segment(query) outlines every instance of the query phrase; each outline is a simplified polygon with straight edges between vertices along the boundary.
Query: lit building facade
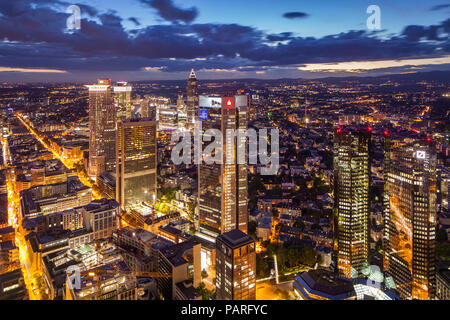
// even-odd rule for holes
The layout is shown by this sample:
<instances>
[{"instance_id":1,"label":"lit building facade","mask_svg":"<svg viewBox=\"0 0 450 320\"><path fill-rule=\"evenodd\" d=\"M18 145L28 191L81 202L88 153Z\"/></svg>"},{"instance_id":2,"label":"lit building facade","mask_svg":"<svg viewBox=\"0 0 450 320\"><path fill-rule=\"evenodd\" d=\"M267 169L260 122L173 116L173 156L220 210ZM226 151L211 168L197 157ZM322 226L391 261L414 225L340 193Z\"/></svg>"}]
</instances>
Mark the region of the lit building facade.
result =
<instances>
[{"instance_id":1,"label":"lit building facade","mask_svg":"<svg viewBox=\"0 0 450 320\"><path fill-rule=\"evenodd\" d=\"M198 118L199 114L198 115L199 109L199 100L198 81L195 73L193 68L189 76L189 77L186 89L187 96L186 106L187 124L189 128L193 128Z\"/></svg>"},{"instance_id":2,"label":"lit building facade","mask_svg":"<svg viewBox=\"0 0 450 320\"><path fill-rule=\"evenodd\" d=\"M145 95L144 99L141 99L140 107L138 113L140 114L141 118L150 118L151 120L155 120L156 118L156 105L151 97L147 95Z\"/></svg>"},{"instance_id":3,"label":"lit building facade","mask_svg":"<svg viewBox=\"0 0 450 320\"><path fill-rule=\"evenodd\" d=\"M247 190L247 145L245 141L239 141L235 138L227 137L227 130L247 129L248 105L248 98L246 95L227 97L200 96L200 123L203 133L203 140L208 139L206 132L209 129L216 129L222 132L222 154L220 160L208 159L204 153L200 158L202 160L198 166L198 184L199 195L198 199L199 215L199 230L201 235L213 242L218 235L236 229L247 232L248 217L247 208L248 197ZM239 164L237 160L237 152L238 144L243 145L241 150L245 155L245 163Z\"/></svg>"},{"instance_id":4,"label":"lit building facade","mask_svg":"<svg viewBox=\"0 0 450 320\"><path fill-rule=\"evenodd\" d=\"M127 119L131 119L131 111L132 105L131 100L132 86L125 82L118 82L116 86L113 87L113 97L114 103L116 110L116 117L118 122Z\"/></svg>"},{"instance_id":5,"label":"lit building facade","mask_svg":"<svg viewBox=\"0 0 450 320\"><path fill-rule=\"evenodd\" d=\"M79 209L83 216L84 224L87 230L91 230L93 234L93 238L94 240L107 238L111 237L114 231L118 229L119 223L119 214L120 216L119 204L115 200L111 199L100 199L93 201L89 204L80 208Z\"/></svg>"},{"instance_id":6,"label":"lit building facade","mask_svg":"<svg viewBox=\"0 0 450 320\"><path fill-rule=\"evenodd\" d=\"M159 251L158 268L159 275L157 283L158 289L162 296L166 299L176 299L177 285L187 280L191 280L194 288L199 288L201 281L201 252L201 244L191 240L186 241L163 248Z\"/></svg>"},{"instance_id":7,"label":"lit building facade","mask_svg":"<svg viewBox=\"0 0 450 320\"><path fill-rule=\"evenodd\" d=\"M80 277L80 288L78 289L74 288L74 286L69 286L66 281L64 296L64 300L137 300L138 295L137 290L138 285L135 277L121 257L114 261L89 269L82 273Z\"/></svg>"},{"instance_id":8,"label":"lit building facade","mask_svg":"<svg viewBox=\"0 0 450 320\"><path fill-rule=\"evenodd\" d=\"M256 262L255 243L253 239L239 229L235 229L218 236L216 242L216 298L219 300L256 300Z\"/></svg>"},{"instance_id":9,"label":"lit building facade","mask_svg":"<svg viewBox=\"0 0 450 320\"><path fill-rule=\"evenodd\" d=\"M354 277L368 261L369 247L369 207L370 165L370 150L371 128L351 126L338 127L335 131L334 152L335 212L337 219L336 228L337 251L337 265L340 274L348 278Z\"/></svg>"},{"instance_id":10,"label":"lit building facade","mask_svg":"<svg viewBox=\"0 0 450 320\"><path fill-rule=\"evenodd\" d=\"M434 143L429 139L402 137L398 138L386 137L385 142L385 168L384 217L385 221L383 245L384 249L384 268L392 277L395 283L395 287L402 298L427 300L435 296L435 238L436 216L436 155Z\"/></svg>"},{"instance_id":11,"label":"lit building facade","mask_svg":"<svg viewBox=\"0 0 450 320\"><path fill-rule=\"evenodd\" d=\"M187 117L187 111L186 102L183 96L181 95L179 95L177 99L177 105L178 123L178 127L181 128L185 129L188 128Z\"/></svg>"},{"instance_id":12,"label":"lit building facade","mask_svg":"<svg viewBox=\"0 0 450 320\"><path fill-rule=\"evenodd\" d=\"M114 169L115 163L115 140L116 112L115 107L112 103L111 98L111 81L108 79L99 79L97 84L87 86L89 90L89 128L90 132L89 151L89 175L93 177L98 177L102 172Z\"/></svg>"},{"instance_id":13,"label":"lit building facade","mask_svg":"<svg viewBox=\"0 0 450 320\"><path fill-rule=\"evenodd\" d=\"M178 114L177 105L163 103L159 103L156 108L157 112L156 118L158 125L158 131L174 131L178 129Z\"/></svg>"},{"instance_id":14,"label":"lit building facade","mask_svg":"<svg viewBox=\"0 0 450 320\"><path fill-rule=\"evenodd\" d=\"M129 119L122 122L118 123L118 127L116 141L117 144L116 149L116 197L122 208L128 207L143 202L154 203L156 199L156 191L157 183L156 171L157 167L156 144L156 122L148 119L133 120Z\"/></svg>"}]
</instances>

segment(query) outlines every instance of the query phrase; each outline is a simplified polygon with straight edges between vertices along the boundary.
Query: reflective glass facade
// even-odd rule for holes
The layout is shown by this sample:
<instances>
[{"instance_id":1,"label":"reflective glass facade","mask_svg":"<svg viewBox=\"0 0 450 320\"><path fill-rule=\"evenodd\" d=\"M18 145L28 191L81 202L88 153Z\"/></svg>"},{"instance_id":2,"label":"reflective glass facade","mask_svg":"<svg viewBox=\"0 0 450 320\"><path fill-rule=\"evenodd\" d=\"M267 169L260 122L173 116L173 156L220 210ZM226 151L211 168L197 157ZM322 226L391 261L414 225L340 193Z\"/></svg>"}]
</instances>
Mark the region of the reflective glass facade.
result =
<instances>
[{"instance_id":1,"label":"reflective glass facade","mask_svg":"<svg viewBox=\"0 0 450 320\"><path fill-rule=\"evenodd\" d=\"M385 161L385 191L384 202L385 210L384 217L385 221L384 238L384 268L394 279L396 289L402 298L427 300L433 297L435 290L435 239L436 217L436 158L435 147L431 141L416 139L388 139L386 140Z\"/></svg>"},{"instance_id":2,"label":"reflective glass facade","mask_svg":"<svg viewBox=\"0 0 450 320\"><path fill-rule=\"evenodd\" d=\"M338 252L337 262L339 273L345 277L350 278L360 272L368 260L369 246L369 197L370 175L370 145L371 133L366 127L341 127L335 131L334 160L335 202L335 211L337 215L336 235Z\"/></svg>"},{"instance_id":3,"label":"reflective glass facade","mask_svg":"<svg viewBox=\"0 0 450 320\"><path fill-rule=\"evenodd\" d=\"M128 120L118 123L117 138L117 152L116 159L117 163L116 174L117 199L123 208L142 202L154 203L156 196L156 168L157 164L156 153L156 122L144 119L139 120Z\"/></svg>"}]
</instances>

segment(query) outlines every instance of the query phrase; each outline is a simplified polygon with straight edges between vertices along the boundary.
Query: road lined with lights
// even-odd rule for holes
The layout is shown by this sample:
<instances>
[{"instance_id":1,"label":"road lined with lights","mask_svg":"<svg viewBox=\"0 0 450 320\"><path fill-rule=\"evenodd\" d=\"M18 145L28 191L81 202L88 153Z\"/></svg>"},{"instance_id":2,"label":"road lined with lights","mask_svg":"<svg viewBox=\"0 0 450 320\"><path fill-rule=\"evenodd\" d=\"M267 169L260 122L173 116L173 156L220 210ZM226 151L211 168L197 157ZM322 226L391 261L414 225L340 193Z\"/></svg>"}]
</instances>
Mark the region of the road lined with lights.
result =
<instances>
[{"instance_id":1,"label":"road lined with lights","mask_svg":"<svg viewBox=\"0 0 450 320\"><path fill-rule=\"evenodd\" d=\"M8 222L15 230L15 243L19 250L19 259L24 281L28 294L30 300L41 300L41 295L40 291L36 289L35 284L37 284L38 278L34 275L41 274L38 270L33 270L29 258L28 251L23 234L21 230L21 218L19 205L20 203L20 196L16 188L14 175L12 174L8 164L7 158L9 154L8 142L6 138L2 137L3 153L6 172L7 199L8 203Z\"/></svg>"},{"instance_id":2,"label":"road lined with lights","mask_svg":"<svg viewBox=\"0 0 450 320\"><path fill-rule=\"evenodd\" d=\"M56 150L50 145L45 142L43 137L33 128L31 124L28 123L20 113L15 113L16 116L24 125L36 138L45 148L53 154L55 158L59 159L66 167L70 169L74 169L75 165L73 161L64 157ZM77 171L77 175L81 182L85 185L91 188L95 186L91 181L89 177L82 171ZM94 200L95 199L100 199L105 197L96 191L97 190L92 190Z\"/></svg>"},{"instance_id":3,"label":"road lined with lights","mask_svg":"<svg viewBox=\"0 0 450 320\"><path fill-rule=\"evenodd\" d=\"M69 169L75 169L75 164L72 160L68 159L61 154L50 145L45 142L43 137L34 129L32 124L28 123L20 113L15 113L16 117L20 120L33 136L49 151L58 159ZM110 198L107 196L97 191L98 187L91 180L84 171L80 171L76 170L76 173L81 183L82 183L86 186L91 188L92 192L92 197L95 199ZM122 227L129 226L131 225L123 219L120 219Z\"/></svg>"}]
</instances>

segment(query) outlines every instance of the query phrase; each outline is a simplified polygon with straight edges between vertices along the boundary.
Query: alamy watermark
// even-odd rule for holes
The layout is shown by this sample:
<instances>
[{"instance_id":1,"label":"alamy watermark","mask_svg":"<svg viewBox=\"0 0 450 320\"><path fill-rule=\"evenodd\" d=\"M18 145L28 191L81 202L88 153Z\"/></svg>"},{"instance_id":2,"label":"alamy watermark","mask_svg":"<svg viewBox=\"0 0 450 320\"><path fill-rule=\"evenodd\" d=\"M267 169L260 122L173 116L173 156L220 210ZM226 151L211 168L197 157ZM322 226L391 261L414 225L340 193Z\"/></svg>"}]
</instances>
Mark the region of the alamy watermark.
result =
<instances>
[{"instance_id":1,"label":"alamy watermark","mask_svg":"<svg viewBox=\"0 0 450 320\"><path fill-rule=\"evenodd\" d=\"M81 274L79 266L75 265L70 265L66 270L67 277L66 280L67 285L69 289L77 289L77 290L81 289Z\"/></svg>"},{"instance_id":2,"label":"alamy watermark","mask_svg":"<svg viewBox=\"0 0 450 320\"><path fill-rule=\"evenodd\" d=\"M172 142L178 143L172 148L171 158L172 162L177 165L182 164L231 164L246 165L247 163L252 165L261 164L261 175L274 175L278 172L279 166L279 130L275 128L270 129L270 138L269 138L267 129L259 129L258 132L254 129L226 129L224 138L222 131L213 128L202 131L202 121L196 123L194 130L194 139L193 156L192 153L192 136L189 131L181 132L177 132L172 135ZM204 142L210 142L204 149L203 147ZM270 152L268 152L268 145L270 142Z\"/></svg>"},{"instance_id":3,"label":"alamy watermark","mask_svg":"<svg viewBox=\"0 0 450 320\"><path fill-rule=\"evenodd\" d=\"M79 6L77 5L71 5L66 9L66 13L71 14L67 19L66 22L66 26L68 30L79 30L81 27L81 10Z\"/></svg>"},{"instance_id":4,"label":"alamy watermark","mask_svg":"<svg viewBox=\"0 0 450 320\"><path fill-rule=\"evenodd\" d=\"M367 14L371 14L367 19L366 21L366 25L369 30L381 30L381 10L379 6L377 5L369 5L366 11Z\"/></svg>"},{"instance_id":5,"label":"alamy watermark","mask_svg":"<svg viewBox=\"0 0 450 320\"><path fill-rule=\"evenodd\" d=\"M360 274L355 268L351 267L351 278L354 279L358 278L361 275L367 277L366 285L369 286L377 288L381 290L383 282L386 289L395 289L396 287L395 282L392 276L384 276L382 271L380 267L376 265L369 265L365 263L362 269Z\"/></svg>"}]
</instances>

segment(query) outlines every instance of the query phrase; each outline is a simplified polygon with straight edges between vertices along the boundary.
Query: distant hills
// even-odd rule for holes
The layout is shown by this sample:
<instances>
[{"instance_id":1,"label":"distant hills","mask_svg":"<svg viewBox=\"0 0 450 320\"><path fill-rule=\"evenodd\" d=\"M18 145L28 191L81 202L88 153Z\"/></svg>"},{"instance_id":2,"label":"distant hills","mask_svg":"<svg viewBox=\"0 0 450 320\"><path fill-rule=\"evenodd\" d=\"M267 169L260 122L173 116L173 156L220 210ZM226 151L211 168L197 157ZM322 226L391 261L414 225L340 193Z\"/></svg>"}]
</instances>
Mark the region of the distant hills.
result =
<instances>
[{"instance_id":1,"label":"distant hills","mask_svg":"<svg viewBox=\"0 0 450 320\"><path fill-rule=\"evenodd\" d=\"M395 74L376 76L347 76L349 77L335 76L311 79L299 78L291 78L269 79L248 78L226 79L199 79L200 82L211 83L221 83L225 82L229 83L234 81L239 82L291 82L293 83L298 82L319 81L329 83L333 83L347 81L353 81L376 84L388 81L393 81L413 84L422 81L433 81L450 84L450 71L431 71L427 72L421 72L401 74ZM175 84L175 83L183 85L187 80L151 80L129 81L135 83L168 83Z\"/></svg>"},{"instance_id":2,"label":"distant hills","mask_svg":"<svg viewBox=\"0 0 450 320\"><path fill-rule=\"evenodd\" d=\"M393 81L406 82L434 81L450 83L450 71L430 71L428 72L421 72L401 74L397 74L377 76L362 76L340 77L333 77L319 78L315 80L327 82L346 81L379 82L383 82L389 80Z\"/></svg>"}]
</instances>

